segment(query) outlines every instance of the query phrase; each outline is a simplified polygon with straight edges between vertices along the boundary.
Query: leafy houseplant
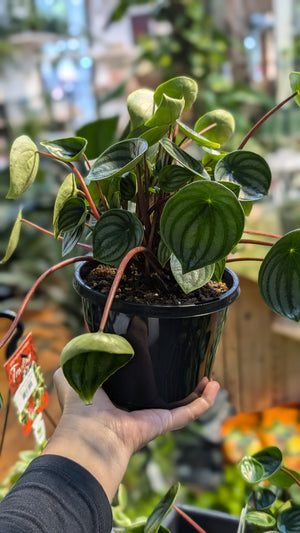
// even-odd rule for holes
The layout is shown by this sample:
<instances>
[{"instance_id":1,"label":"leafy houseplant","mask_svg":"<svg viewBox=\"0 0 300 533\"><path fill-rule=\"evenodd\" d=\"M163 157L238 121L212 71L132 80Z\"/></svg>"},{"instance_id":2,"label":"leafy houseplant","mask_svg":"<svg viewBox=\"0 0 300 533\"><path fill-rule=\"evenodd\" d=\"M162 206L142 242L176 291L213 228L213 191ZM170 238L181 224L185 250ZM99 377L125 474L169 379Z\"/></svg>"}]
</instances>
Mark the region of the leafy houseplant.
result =
<instances>
[{"instance_id":1,"label":"leafy houseplant","mask_svg":"<svg viewBox=\"0 0 300 533\"><path fill-rule=\"evenodd\" d=\"M2 341L2 345L9 339L25 307L39 283L53 271L76 261L93 261L114 270L115 276L105 304L96 319L89 317L89 310L95 303L95 291L91 288L91 300L84 305L91 331L70 341L61 353L61 365L68 381L86 403L90 403L97 388L131 359L136 348L131 346L129 330L125 336L118 335L118 326L108 330L113 314L108 311L119 301L115 297L122 275L128 276L129 261L136 278L146 279L155 292L162 288L162 300L180 286L179 308L189 316L184 298L185 293L190 298L198 289L214 282L218 292L211 306L220 300L222 310L237 297L238 290L234 276L229 275L224 263L235 259L232 255L240 241L262 244L260 240L242 238L245 228L245 216L249 214L254 202L267 195L271 180L270 168L260 155L243 149L247 141L264 121L287 101L293 99L300 104L300 73L292 72L290 78L293 93L283 102L275 107L253 127L236 151L228 153L221 149L234 132L234 120L230 113L218 109L199 118L192 129L181 121L196 99L198 88L195 81L187 77L174 78L158 86L156 90L139 89L128 96L129 125L119 141L108 147L91 165L86 156L87 139L78 137L42 142L42 150L27 136L18 137L12 145L10 159L10 187L6 198L20 198L35 180L41 155L59 161L70 171L58 190L53 215L53 232L41 227L36 229L62 240L62 251L65 256L76 246L84 248L87 255L68 258L43 273L28 293L11 327ZM258 282L263 299L275 312L296 321L300 320L300 229L281 236L266 233L274 240L263 243L271 247L261 265ZM202 339L197 323L191 333L180 330L180 343L184 337L185 352L193 352L193 365L188 371L197 390L199 371L196 355L202 344L206 375L210 373L217 342L211 336L206 325ZM33 225L20 211L13 228L3 262L8 260L16 248L22 223ZM144 346L146 326L144 319L138 321L138 342ZM225 318L224 313L208 327L217 331L219 337ZM162 389L166 388L164 378L172 375L172 365L169 361L162 371ZM225 279L229 280L229 300L225 305L222 300ZM116 325L127 320L131 327L134 320L127 313ZM158 345L161 341L156 324L154 336ZM87 287L85 283L78 282L79 273L74 288ZM139 373L129 385L133 389L139 380ZM150 354L144 351L142 356L149 364ZM152 367L148 367L147 382L151 380ZM183 369L186 362L182 356L179 367ZM188 401L194 396L185 391ZM191 307L196 308L195 300L191 300ZM173 333L167 332L164 337L172 337ZM167 357L169 347L163 347ZM198 336L197 345L191 341ZM187 150L192 144L195 151ZM204 317L210 312L205 308ZM124 380L131 379L126 373Z\"/></svg>"}]
</instances>

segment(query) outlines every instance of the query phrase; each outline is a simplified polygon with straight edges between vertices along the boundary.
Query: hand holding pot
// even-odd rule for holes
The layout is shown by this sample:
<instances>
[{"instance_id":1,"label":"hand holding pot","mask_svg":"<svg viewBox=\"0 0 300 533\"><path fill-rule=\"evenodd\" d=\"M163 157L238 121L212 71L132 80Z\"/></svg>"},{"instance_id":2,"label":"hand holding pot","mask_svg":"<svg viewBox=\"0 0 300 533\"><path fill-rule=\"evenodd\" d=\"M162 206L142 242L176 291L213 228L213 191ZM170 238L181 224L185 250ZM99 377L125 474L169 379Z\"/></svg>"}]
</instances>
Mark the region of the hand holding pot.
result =
<instances>
[{"instance_id":1,"label":"hand holding pot","mask_svg":"<svg viewBox=\"0 0 300 533\"><path fill-rule=\"evenodd\" d=\"M60 369L55 374L55 383L62 409L62 417L52 437L42 453L59 455L75 461L91 473L103 487L110 501L111 501L125 473L131 455L150 441L168 431L180 429L198 418L212 406L215 400L219 387L219 383L204 378L202 382L203 391L201 396L187 405L170 410L160 409L151 409L128 412L115 407L101 388L97 391L92 405L86 406L68 384L63 375Z\"/></svg>"}]
</instances>

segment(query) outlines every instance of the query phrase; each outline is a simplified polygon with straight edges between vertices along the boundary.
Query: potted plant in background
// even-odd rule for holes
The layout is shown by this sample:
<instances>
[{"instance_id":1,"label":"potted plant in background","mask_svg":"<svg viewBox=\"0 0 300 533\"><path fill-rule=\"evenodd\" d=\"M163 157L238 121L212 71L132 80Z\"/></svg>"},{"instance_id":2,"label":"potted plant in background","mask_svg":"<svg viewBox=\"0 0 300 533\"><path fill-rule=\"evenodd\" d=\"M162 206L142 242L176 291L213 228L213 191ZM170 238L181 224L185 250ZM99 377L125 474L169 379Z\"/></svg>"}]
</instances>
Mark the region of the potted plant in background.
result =
<instances>
[{"instance_id":1,"label":"potted plant in background","mask_svg":"<svg viewBox=\"0 0 300 533\"><path fill-rule=\"evenodd\" d=\"M196 99L198 88L194 80L183 76L172 79L158 86L156 90L140 89L128 96L129 125L119 141L111 145L91 164L86 157L87 139L78 137L42 142L42 150L27 136L18 137L12 145L10 160L10 186L7 198L20 198L35 180L41 155L62 163L69 172L58 190L53 212L53 231L34 226L39 230L62 240L62 255L70 253L76 245L83 248L87 254L67 259L43 273L28 293L9 331L2 341L2 345L9 339L24 309L40 282L52 272L68 264L83 261L76 272L74 286L83 299L85 319L89 332L72 339L61 352L61 365L68 381L86 403L90 403L97 388L103 383L113 401L129 409L145 407L171 407L188 402L201 393L201 376L210 376L217 345L223 328L227 307L239 296L238 278L225 267L240 241L268 245L270 250L262 262L258 282L263 299L274 311L295 321L300 320L300 229L281 236L267 233L271 240L245 239L245 217L250 213L253 203L267 195L271 182L270 169L262 156L243 149L248 140L265 120L286 102L294 98L300 104L300 73L292 72L290 78L293 93L255 124L237 149L228 153L222 149L235 130L232 114L222 110L212 111L199 118L192 129L181 121ZM7 261L16 248L22 223L34 225L22 216L20 211L11 234L3 262Z\"/></svg>"}]
</instances>

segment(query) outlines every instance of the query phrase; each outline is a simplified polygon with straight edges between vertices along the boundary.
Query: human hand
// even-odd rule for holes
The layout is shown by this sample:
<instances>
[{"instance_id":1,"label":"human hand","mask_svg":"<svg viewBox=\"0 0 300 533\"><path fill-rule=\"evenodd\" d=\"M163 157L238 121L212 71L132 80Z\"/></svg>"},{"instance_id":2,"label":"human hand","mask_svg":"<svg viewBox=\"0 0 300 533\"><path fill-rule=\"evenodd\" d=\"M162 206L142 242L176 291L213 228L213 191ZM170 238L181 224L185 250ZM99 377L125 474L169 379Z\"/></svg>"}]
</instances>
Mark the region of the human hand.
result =
<instances>
[{"instance_id":1,"label":"human hand","mask_svg":"<svg viewBox=\"0 0 300 533\"><path fill-rule=\"evenodd\" d=\"M62 416L60 422L43 453L61 455L75 461L88 470L102 485L111 501L125 473L131 455L150 441L168 431L180 429L198 418L213 405L219 388L219 383L202 379L202 396L187 405L170 410L162 409L150 409L128 412L114 406L101 387L96 393L92 405L86 406L69 385L60 369L55 373L54 380L62 410Z\"/></svg>"}]
</instances>

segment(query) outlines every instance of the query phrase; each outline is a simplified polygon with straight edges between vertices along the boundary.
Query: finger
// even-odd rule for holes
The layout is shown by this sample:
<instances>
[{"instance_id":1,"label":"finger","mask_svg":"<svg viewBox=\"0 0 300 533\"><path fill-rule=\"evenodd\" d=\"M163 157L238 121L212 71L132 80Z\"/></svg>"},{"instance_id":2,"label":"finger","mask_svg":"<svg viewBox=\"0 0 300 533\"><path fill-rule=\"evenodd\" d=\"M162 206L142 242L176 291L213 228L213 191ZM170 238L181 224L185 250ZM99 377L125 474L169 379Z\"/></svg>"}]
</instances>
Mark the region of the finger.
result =
<instances>
[{"instance_id":1,"label":"finger","mask_svg":"<svg viewBox=\"0 0 300 533\"><path fill-rule=\"evenodd\" d=\"M208 410L214 403L218 392L220 387L219 383L215 381L208 382L203 391L202 396L196 399L188 405L173 409L171 412L171 419L170 426L167 431L171 431L179 429L185 426L191 422L196 420Z\"/></svg>"}]
</instances>

